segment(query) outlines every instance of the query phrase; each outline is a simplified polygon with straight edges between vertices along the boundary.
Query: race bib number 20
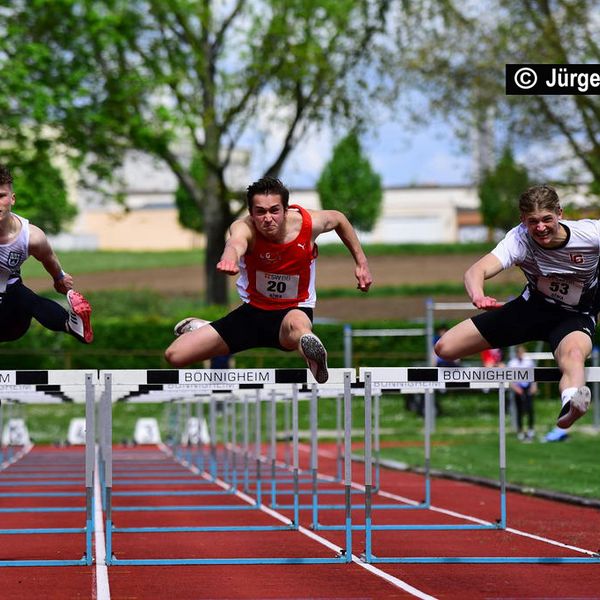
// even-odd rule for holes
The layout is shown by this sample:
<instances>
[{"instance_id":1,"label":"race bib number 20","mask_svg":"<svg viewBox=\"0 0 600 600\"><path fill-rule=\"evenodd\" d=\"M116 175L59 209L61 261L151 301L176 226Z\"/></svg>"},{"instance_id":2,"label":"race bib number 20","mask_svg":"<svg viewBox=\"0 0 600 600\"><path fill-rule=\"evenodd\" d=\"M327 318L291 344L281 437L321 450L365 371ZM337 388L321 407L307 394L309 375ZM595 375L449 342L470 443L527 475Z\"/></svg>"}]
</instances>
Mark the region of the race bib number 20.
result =
<instances>
[{"instance_id":1,"label":"race bib number 20","mask_svg":"<svg viewBox=\"0 0 600 600\"><path fill-rule=\"evenodd\" d=\"M256 287L258 292L266 297L274 299L293 299L298 297L299 275L274 274L256 271Z\"/></svg>"}]
</instances>

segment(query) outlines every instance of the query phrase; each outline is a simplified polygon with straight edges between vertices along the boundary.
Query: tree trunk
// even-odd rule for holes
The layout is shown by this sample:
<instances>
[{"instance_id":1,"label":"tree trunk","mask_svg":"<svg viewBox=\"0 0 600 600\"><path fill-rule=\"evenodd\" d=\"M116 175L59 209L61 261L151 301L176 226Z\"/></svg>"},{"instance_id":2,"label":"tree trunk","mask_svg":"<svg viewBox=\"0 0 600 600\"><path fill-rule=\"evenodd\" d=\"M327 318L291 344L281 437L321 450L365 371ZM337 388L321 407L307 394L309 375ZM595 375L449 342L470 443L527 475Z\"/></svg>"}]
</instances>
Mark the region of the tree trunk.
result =
<instances>
[{"instance_id":1,"label":"tree trunk","mask_svg":"<svg viewBox=\"0 0 600 600\"><path fill-rule=\"evenodd\" d=\"M217 272L216 266L221 256L224 246L225 235L230 222L226 216L227 212L223 207L222 203L226 201L221 189L219 178L214 174L209 172L206 179L206 193L204 207L204 217L206 242L205 263L205 278L206 282L205 299L208 304L228 305L228 276Z\"/></svg>"}]
</instances>

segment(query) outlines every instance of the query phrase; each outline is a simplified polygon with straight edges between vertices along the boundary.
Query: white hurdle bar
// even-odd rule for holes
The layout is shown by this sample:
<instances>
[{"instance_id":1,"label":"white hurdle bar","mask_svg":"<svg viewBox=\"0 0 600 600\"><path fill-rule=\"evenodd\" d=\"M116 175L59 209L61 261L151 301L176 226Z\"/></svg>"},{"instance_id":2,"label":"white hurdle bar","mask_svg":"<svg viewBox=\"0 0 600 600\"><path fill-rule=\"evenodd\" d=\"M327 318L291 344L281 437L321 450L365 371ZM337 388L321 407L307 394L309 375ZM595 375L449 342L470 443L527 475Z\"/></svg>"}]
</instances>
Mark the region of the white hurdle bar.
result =
<instances>
[{"instance_id":1,"label":"white hurdle bar","mask_svg":"<svg viewBox=\"0 0 600 600\"><path fill-rule=\"evenodd\" d=\"M21 401L33 398L37 401L41 392L50 395L62 395L77 402L85 402L86 428L85 463L85 495L86 499L85 514L85 526L81 528L56 528L0 529L0 535L81 533L85 533L85 553L81 559L54 560L50 559L22 560L0 560L0 566L60 566L91 565L93 560L92 537L94 528L93 495L95 455L95 385L97 381L97 372L84 370L12 370L10 371L0 371L0 399L18 399L21 393Z\"/></svg>"},{"instance_id":2,"label":"white hurdle bar","mask_svg":"<svg viewBox=\"0 0 600 600\"><path fill-rule=\"evenodd\" d=\"M184 369L179 370L146 370L100 371L100 380L104 383L101 438L103 442L103 449L106 522L106 552L108 565L241 564L318 564L349 563L352 559L351 483L351 386L357 377L354 369L329 369L329 381L320 388L344 389L344 442L345 542L346 546L335 557L327 558L320 557L226 558L119 559L113 555L112 533L113 529L111 504L112 484L111 418L109 414L114 400L154 393L164 398L170 393L179 399L183 395L206 394L256 390L268 389L292 390L293 397L292 410L293 449L294 515L287 528L297 528L299 524L299 503L298 400L298 386L311 386L317 383L308 369Z\"/></svg>"},{"instance_id":3,"label":"white hurdle bar","mask_svg":"<svg viewBox=\"0 0 600 600\"><path fill-rule=\"evenodd\" d=\"M541 368L523 369L517 368L445 367L370 368L366 367L359 370L359 380L365 383L365 406L370 405L370 395L373 388L384 389L420 389L424 392L429 392L433 389L470 388L499 388L499 451L501 514L497 523L486 526L465 525L461 526L421 525L373 526L372 521L370 476L372 461L370 454L370 444L365 445L365 471L366 475L365 488L365 552L362 559L369 563L435 563L458 564L490 563L589 564L600 563L600 555L596 553L589 553L584 556L556 557L543 556L505 557L498 556L488 557L413 557L373 556L372 551L372 531L377 530L408 530L465 529L484 528L501 530L506 528L506 441L505 418L505 394L507 386L514 381L547 382L557 382L561 376L560 370L555 368ZM589 367L585 369L586 381L591 382L600 381L600 367Z\"/></svg>"}]
</instances>

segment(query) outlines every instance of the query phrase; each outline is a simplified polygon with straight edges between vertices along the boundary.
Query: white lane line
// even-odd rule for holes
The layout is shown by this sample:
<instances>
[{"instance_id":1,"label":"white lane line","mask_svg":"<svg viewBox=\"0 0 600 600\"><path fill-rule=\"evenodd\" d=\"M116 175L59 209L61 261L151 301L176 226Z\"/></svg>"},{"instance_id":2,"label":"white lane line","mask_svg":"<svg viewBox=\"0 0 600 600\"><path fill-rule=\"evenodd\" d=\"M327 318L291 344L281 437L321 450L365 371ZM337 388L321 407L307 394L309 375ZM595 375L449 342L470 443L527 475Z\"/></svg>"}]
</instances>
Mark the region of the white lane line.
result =
<instances>
[{"instance_id":1,"label":"white lane line","mask_svg":"<svg viewBox=\"0 0 600 600\"><path fill-rule=\"evenodd\" d=\"M581 548L548 538L516 529L508 527L502 531L503 531L545 543L551 545L592 556L599 555L596 551ZM481 519L432 505L430 505L429 510L482 525L492 525L492 522ZM380 490L377 495L404 503L415 505L420 504L417 501L388 492ZM338 456L329 451L319 450L317 453L325 458L336 459ZM352 487L356 489L364 490L364 486L360 484L352 482ZM310 447L304 444L300 444L302 451L310 451Z\"/></svg>"},{"instance_id":2,"label":"white lane line","mask_svg":"<svg viewBox=\"0 0 600 600\"><path fill-rule=\"evenodd\" d=\"M365 563L357 556L352 553L352 562L364 569L393 585L422 600L437 600L436 597L427 594L398 578L393 576L370 564ZM220 487L229 491L232 487L220 479L214 480L206 473L201 472L196 466L189 463L174 456L171 450L162 443L160 446L162 450L191 471L199 475L204 479L212 481ZM306 528L299 526L298 531L304 535L330 549L336 553L340 553L343 549L325 538ZM271 516L275 519L287 525L292 523L291 519L276 511L267 506L261 504L258 508L263 512ZM249 504L256 505L255 499L236 489L235 495Z\"/></svg>"},{"instance_id":3,"label":"white lane line","mask_svg":"<svg viewBox=\"0 0 600 600\"><path fill-rule=\"evenodd\" d=\"M106 563L106 550L104 536L104 526L100 483L98 466L98 458L96 452L96 458L94 474L94 500L95 504L94 519L95 543L95 578L96 582L95 591L95 598L98 600L110 600L110 592L108 575L108 571Z\"/></svg>"}]
</instances>

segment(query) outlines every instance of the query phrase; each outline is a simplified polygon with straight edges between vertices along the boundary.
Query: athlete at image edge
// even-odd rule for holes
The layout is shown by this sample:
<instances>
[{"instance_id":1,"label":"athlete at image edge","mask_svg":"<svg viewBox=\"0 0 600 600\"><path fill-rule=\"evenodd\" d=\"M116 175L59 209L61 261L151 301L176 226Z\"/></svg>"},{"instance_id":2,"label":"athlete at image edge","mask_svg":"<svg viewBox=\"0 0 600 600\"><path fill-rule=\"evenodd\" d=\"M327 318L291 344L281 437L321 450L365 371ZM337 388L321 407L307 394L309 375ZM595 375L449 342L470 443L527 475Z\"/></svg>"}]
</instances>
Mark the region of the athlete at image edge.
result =
<instances>
[{"instance_id":1,"label":"athlete at image edge","mask_svg":"<svg viewBox=\"0 0 600 600\"><path fill-rule=\"evenodd\" d=\"M316 239L320 234L334 230L346 246L356 263L355 272L359 290L367 292L372 283L368 262L353 227L341 212L332 210L306 210L294 205L289 206L289 191L278 179L266 177L248 187L247 198L249 214L233 223L222 255L216 267L218 271L230 275L239 275L237 285L243 304L225 317L206 326L183 333L166 350L165 357L172 366L181 367L219 355L234 353L251 347L268 346L286 350L296 350L306 360L317 381L322 382L327 378L326 351L320 340L312 332L312 309L315 303L314 273L316 254ZM236 314L246 308L252 311L246 319L256 320L273 317L277 335L267 343L259 336L240 341L236 338L242 334L230 325ZM275 250L275 254L291 252L290 247L294 248L294 268L288 272L288 267L272 268L271 273L264 273L255 266L262 259L255 250L266 246ZM282 275L295 283L296 294L279 296L268 286L270 274ZM240 319L234 323L246 329L249 322L242 321L240 312ZM309 247L302 243L292 243L303 241L305 236Z\"/></svg>"},{"instance_id":2,"label":"athlete at image edge","mask_svg":"<svg viewBox=\"0 0 600 600\"><path fill-rule=\"evenodd\" d=\"M559 385L562 407L557 420L558 427L567 429L588 410L591 390L585 385L585 361L592 349L592 341L598 310L598 268L600 249L600 221L587 219L575 221L564 220L558 196L552 186L540 185L529 188L519 198L521 223L508 232L494 250L472 265L464 274L465 288L474 306L485 311L452 327L435 345L436 354L446 360L453 360L474 354L490 347L505 347L536 340L549 341L561 374ZM504 304L484 292L484 282L513 265L519 266L527 278L527 285L519 297Z\"/></svg>"},{"instance_id":3,"label":"athlete at image edge","mask_svg":"<svg viewBox=\"0 0 600 600\"><path fill-rule=\"evenodd\" d=\"M13 187L13 178L8 168L0 164L0 337L0 341L12 341L23 336L29 328L32 317L39 321L43 326L51 330L69 333L84 343L92 343L93 333L90 320L91 308L87 300L78 292L73 289L73 278L69 273L65 273L43 230L32 224L26 219L12 212L16 199ZM40 261L54 281L54 287L56 291L67 296L68 311L54 301L37 295L23 284L19 268L30 255Z\"/></svg>"}]
</instances>

